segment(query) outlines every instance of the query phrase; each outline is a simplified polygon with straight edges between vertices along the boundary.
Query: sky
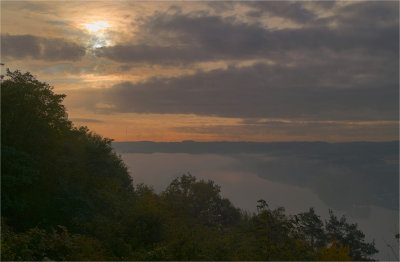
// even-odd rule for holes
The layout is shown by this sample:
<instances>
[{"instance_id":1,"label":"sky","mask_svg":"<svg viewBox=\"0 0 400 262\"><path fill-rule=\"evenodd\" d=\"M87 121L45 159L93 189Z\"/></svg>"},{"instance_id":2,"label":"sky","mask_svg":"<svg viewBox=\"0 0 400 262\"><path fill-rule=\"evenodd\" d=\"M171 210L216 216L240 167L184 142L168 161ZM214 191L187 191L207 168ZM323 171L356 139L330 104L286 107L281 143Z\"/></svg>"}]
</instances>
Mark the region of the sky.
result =
<instances>
[{"instance_id":1,"label":"sky","mask_svg":"<svg viewBox=\"0 0 400 262\"><path fill-rule=\"evenodd\" d=\"M362 141L384 141L399 140L399 1L374 2L370 1L333 1L291 2L286 1L240 2L208 2L68 1L1 1L1 62L12 70L29 71L41 81L45 81L54 87L54 92L66 94L65 104L70 118L77 126L86 124L91 130L116 141L222 141L327 141L331 142Z\"/></svg>"}]
</instances>

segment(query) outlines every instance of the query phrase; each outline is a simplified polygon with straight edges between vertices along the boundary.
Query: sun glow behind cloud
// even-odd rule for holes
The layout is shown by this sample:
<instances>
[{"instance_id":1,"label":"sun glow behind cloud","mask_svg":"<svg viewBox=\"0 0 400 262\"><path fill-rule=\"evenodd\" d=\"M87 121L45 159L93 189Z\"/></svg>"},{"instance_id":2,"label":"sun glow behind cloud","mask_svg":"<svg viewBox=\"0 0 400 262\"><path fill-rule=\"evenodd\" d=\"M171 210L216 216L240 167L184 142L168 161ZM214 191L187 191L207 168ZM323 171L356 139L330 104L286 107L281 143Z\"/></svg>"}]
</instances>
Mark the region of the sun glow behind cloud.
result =
<instances>
[{"instance_id":1,"label":"sun glow behind cloud","mask_svg":"<svg viewBox=\"0 0 400 262\"><path fill-rule=\"evenodd\" d=\"M108 30L111 26L108 22L102 21L96 21L92 23L81 24L89 33L90 37L91 35L90 43L89 43L92 48L101 48L101 47L110 45L110 40L107 34L107 28Z\"/></svg>"},{"instance_id":2,"label":"sun glow behind cloud","mask_svg":"<svg viewBox=\"0 0 400 262\"><path fill-rule=\"evenodd\" d=\"M81 24L90 32L98 32L100 30L104 30L110 27L111 27L111 25L104 21L97 21L90 24Z\"/></svg>"}]
</instances>

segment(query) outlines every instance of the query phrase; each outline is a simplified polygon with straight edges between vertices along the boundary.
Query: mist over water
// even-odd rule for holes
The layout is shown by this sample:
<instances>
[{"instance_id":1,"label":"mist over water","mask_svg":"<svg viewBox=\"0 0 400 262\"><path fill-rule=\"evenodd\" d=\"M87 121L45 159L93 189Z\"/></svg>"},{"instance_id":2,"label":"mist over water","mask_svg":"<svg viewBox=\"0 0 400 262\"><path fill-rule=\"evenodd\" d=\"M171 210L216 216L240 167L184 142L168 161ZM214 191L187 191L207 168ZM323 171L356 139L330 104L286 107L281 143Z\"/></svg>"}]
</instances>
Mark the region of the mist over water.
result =
<instances>
[{"instance_id":1,"label":"mist over water","mask_svg":"<svg viewBox=\"0 0 400 262\"><path fill-rule=\"evenodd\" d=\"M256 212L256 201L263 198L273 208L284 206L288 215L306 211L312 206L323 219L328 218L328 210L333 209L338 216L345 215L350 222L356 222L365 234L367 241L375 240L376 246L380 251L375 258L382 260L396 260L392 250L386 244L390 244L398 257L398 244L393 236L399 231L398 198L398 162L393 161L394 156L387 156L394 152L385 153L383 157L377 152L367 152L363 155L350 153L344 154L333 154L331 151L329 160L310 156L305 153L301 156L295 154L259 153L240 153L230 154L216 153L212 154L206 153L191 154L185 153L122 153L117 144L116 148L127 165L132 176L135 184L142 183L152 186L156 192L162 192L174 178L188 172L200 179L212 180L221 186L221 192L223 196L229 198L235 206L250 212ZM368 155L367 160L361 160ZM326 154L322 151L320 156Z\"/></svg>"}]
</instances>

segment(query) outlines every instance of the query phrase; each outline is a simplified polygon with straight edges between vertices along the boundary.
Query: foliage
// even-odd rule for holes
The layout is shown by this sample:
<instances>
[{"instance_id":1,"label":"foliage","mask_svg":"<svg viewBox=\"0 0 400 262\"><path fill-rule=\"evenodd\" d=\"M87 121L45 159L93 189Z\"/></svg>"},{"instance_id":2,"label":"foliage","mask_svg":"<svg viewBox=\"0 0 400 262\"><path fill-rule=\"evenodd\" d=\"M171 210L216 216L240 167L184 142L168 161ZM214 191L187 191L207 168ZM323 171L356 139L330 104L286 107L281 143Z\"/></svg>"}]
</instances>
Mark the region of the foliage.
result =
<instances>
[{"instance_id":1,"label":"foliage","mask_svg":"<svg viewBox=\"0 0 400 262\"><path fill-rule=\"evenodd\" d=\"M322 221L318 215L316 215L314 209L310 208L308 212L301 213L295 216L292 222L295 227L295 236L305 241L307 241L312 248L317 248L324 247L327 243L326 236L324 230L324 225Z\"/></svg>"},{"instance_id":2,"label":"foliage","mask_svg":"<svg viewBox=\"0 0 400 262\"><path fill-rule=\"evenodd\" d=\"M53 93L52 87L35 79L31 74L7 71L7 77L1 84L2 137L1 146L2 160L1 247L3 260L307 260L330 260L367 259L377 252L373 243L366 243L362 232L358 230L356 224L349 224L344 217L339 220L331 211L329 221L322 222L313 210L290 217L285 214L284 208L270 209L266 201L259 200L257 214L246 213L233 206L231 202L220 195L220 187L212 181L198 180L190 174L185 174L173 180L163 193L157 194L148 186L140 184L134 186L126 167L120 157L113 152L110 139L104 138L92 132L87 127L76 127L69 121L64 107L61 103L65 96ZM327 244L334 239L333 244Z\"/></svg>"},{"instance_id":3,"label":"foliage","mask_svg":"<svg viewBox=\"0 0 400 262\"><path fill-rule=\"evenodd\" d=\"M327 235L328 239L332 240L336 240L339 244L350 247L350 256L354 257L356 261L365 260L372 255L378 252L374 245L374 242L370 243L366 243L364 239L365 237L364 233L358 229L357 223L348 223L346 218L347 217L343 216L339 219L335 216L332 210L329 210L330 218L326 223L326 227Z\"/></svg>"},{"instance_id":4,"label":"foliage","mask_svg":"<svg viewBox=\"0 0 400 262\"><path fill-rule=\"evenodd\" d=\"M184 212L193 218L197 218L205 225L211 225L219 227L225 226L233 224L239 220L240 216L239 210L233 207L229 200L225 199L220 196L220 187L212 181L203 181L205 180L196 181L196 178L189 173L173 180L166 190L163 193L164 199L169 203L169 207Z\"/></svg>"},{"instance_id":5,"label":"foliage","mask_svg":"<svg viewBox=\"0 0 400 262\"><path fill-rule=\"evenodd\" d=\"M101 243L97 240L89 237L76 234L71 235L65 227L59 226L48 233L46 230L35 227L23 233L14 233L8 226L4 225L2 227L2 260L19 260L32 261L55 260L102 260L104 257L104 251Z\"/></svg>"},{"instance_id":6,"label":"foliage","mask_svg":"<svg viewBox=\"0 0 400 262\"><path fill-rule=\"evenodd\" d=\"M341 244L338 245L336 241L333 241L330 247L324 248L320 248L319 251L320 254L318 258L319 261L351 261L353 260L350 255L350 247L348 246L344 246Z\"/></svg>"}]
</instances>

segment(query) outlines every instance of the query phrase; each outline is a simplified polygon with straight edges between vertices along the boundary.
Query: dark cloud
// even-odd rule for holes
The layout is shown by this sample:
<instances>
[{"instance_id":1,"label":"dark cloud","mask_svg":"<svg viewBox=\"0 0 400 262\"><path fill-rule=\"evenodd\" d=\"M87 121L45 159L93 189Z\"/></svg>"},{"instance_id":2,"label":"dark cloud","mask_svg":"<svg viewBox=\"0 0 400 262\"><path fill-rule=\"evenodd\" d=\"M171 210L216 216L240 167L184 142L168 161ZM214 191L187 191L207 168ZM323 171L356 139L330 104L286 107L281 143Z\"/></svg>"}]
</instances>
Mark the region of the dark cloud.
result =
<instances>
[{"instance_id":1,"label":"dark cloud","mask_svg":"<svg viewBox=\"0 0 400 262\"><path fill-rule=\"evenodd\" d=\"M147 43L128 44L99 48L96 55L111 59L120 62L132 62L169 63L190 63L202 61L227 59L253 56L263 49L264 28L242 24L234 25L229 21L217 16L207 16L189 17L179 13L176 15L157 15L145 24L143 30L164 39L159 41L167 43L161 46Z\"/></svg>"},{"instance_id":2,"label":"dark cloud","mask_svg":"<svg viewBox=\"0 0 400 262\"><path fill-rule=\"evenodd\" d=\"M164 78L152 79L144 83L133 84L128 82L117 85L104 91L101 103L115 105L108 110L121 112L158 113L191 113L201 115L214 115L228 117L252 118L256 117L343 120L398 120L399 27L398 14L393 9L398 3L381 3L370 2L354 3L342 7L334 6L338 11L328 18L321 19L308 12L302 3L255 2L246 4L252 6L261 5L275 14L283 17L297 15L294 20L308 22L302 28L274 30L263 27L259 24L244 23L233 17L224 18L203 12L157 14L149 18L140 31L137 43L133 45L128 43L97 49L97 55L124 63L180 64L189 65L194 62L225 60L237 61L249 59L268 59L274 62L269 64L258 64L242 68L231 66L225 70L217 70L176 78ZM156 37L149 43L147 36Z\"/></svg>"},{"instance_id":3,"label":"dark cloud","mask_svg":"<svg viewBox=\"0 0 400 262\"><path fill-rule=\"evenodd\" d=\"M375 28L383 28L388 25L395 24L399 22L399 1L384 1L386 2L378 1L367 1L354 4L344 6L337 10L332 18L342 26L348 25L348 27L354 25L360 28L364 28L366 29L370 27Z\"/></svg>"},{"instance_id":4,"label":"dark cloud","mask_svg":"<svg viewBox=\"0 0 400 262\"><path fill-rule=\"evenodd\" d=\"M17 59L22 59L30 57L37 60L56 61L64 60L73 61L78 60L84 56L86 51L84 47L72 42L59 38L46 38L30 35L11 35L7 34L1 36L1 40L2 56Z\"/></svg>"},{"instance_id":5,"label":"dark cloud","mask_svg":"<svg viewBox=\"0 0 400 262\"><path fill-rule=\"evenodd\" d=\"M205 53L193 52L193 49L189 48L180 48L169 46L157 46L157 47L145 45L115 45L117 46L97 48L96 55L102 57L106 57L112 60L120 62L129 63L141 63L146 62L146 63L169 64L178 64L183 62L183 59L193 62L194 61L201 61L211 59Z\"/></svg>"},{"instance_id":6,"label":"dark cloud","mask_svg":"<svg viewBox=\"0 0 400 262\"><path fill-rule=\"evenodd\" d=\"M311 22L317 19L317 15L311 10L306 7L311 6L319 8L317 9L327 10L332 8L336 5L336 1L296 1L241 1L231 2L209 2L208 5L214 12L219 13L227 12L228 11L232 11L236 8L240 8L244 6L252 8L253 9L246 14L250 17L258 18L264 15L283 18L292 21L296 23L303 24Z\"/></svg>"},{"instance_id":7,"label":"dark cloud","mask_svg":"<svg viewBox=\"0 0 400 262\"><path fill-rule=\"evenodd\" d=\"M325 11L330 9L334 7L338 1L336 0L327 0L323 1L313 1L307 2L308 5L312 5L312 6L316 7Z\"/></svg>"},{"instance_id":8,"label":"dark cloud","mask_svg":"<svg viewBox=\"0 0 400 262\"><path fill-rule=\"evenodd\" d=\"M302 28L274 30L263 27L258 24L250 24L241 22L234 17L225 18L203 12L194 12L186 15L179 11L174 14L157 14L147 19L138 34L139 38L135 44L126 43L108 47L99 48L96 52L98 56L105 57L115 61L127 63L143 62L163 64L188 64L204 61L266 58L278 61L292 57L292 59L306 52L312 53L322 50L327 50L338 56L346 52L361 52L378 57L384 57L397 63L399 36L398 14L393 9L399 3L357 3L341 9L334 15L328 18L318 19L314 15L303 8L301 3L277 2L251 2L246 4L253 6L265 6L264 9L271 10L293 19L312 22ZM336 23L335 27L327 26Z\"/></svg>"},{"instance_id":9,"label":"dark cloud","mask_svg":"<svg viewBox=\"0 0 400 262\"><path fill-rule=\"evenodd\" d=\"M228 117L259 118L286 118L342 120L398 120L398 81L396 68L391 72L381 75L380 65L370 64L361 69L358 63L343 65L344 69L337 68L334 60L334 67L330 63L324 64L313 64L289 67L261 64L243 68L231 67L225 70L215 70L177 78L155 78L146 82L134 84L129 82L122 83L101 91L93 90L77 91L76 97L90 97L91 103L84 106L94 109L96 103L111 104L109 111L147 113L167 113L213 115ZM362 77L365 73L369 77Z\"/></svg>"},{"instance_id":10,"label":"dark cloud","mask_svg":"<svg viewBox=\"0 0 400 262\"><path fill-rule=\"evenodd\" d=\"M310 22L316 19L317 16L311 11L305 8L301 2L278 1L280 2L273 1L261 2L263 1L256 2L246 2L242 3L255 9L248 13L249 16L254 16L258 17L264 14L267 14L273 16L281 17L301 24Z\"/></svg>"},{"instance_id":11,"label":"dark cloud","mask_svg":"<svg viewBox=\"0 0 400 262\"><path fill-rule=\"evenodd\" d=\"M2 55L8 57L6 56L17 58L17 59L24 58L29 56L37 59L40 57L41 51L40 45L38 37L31 35L20 35L16 36L6 35L1 35L1 41Z\"/></svg>"}]
</instances>

